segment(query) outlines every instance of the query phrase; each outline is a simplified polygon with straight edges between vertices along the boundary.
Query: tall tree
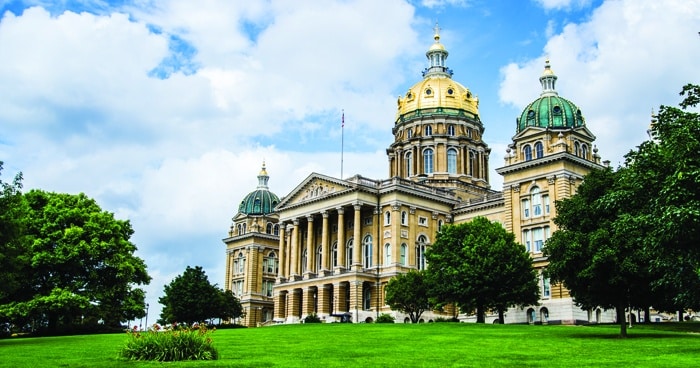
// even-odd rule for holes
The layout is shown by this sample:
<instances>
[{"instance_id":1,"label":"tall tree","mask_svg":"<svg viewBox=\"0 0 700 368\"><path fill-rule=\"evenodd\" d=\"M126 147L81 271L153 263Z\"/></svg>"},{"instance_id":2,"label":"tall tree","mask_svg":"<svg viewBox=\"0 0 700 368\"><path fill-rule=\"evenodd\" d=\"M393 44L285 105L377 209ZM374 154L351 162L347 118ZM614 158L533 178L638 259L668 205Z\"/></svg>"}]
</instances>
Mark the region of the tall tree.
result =
<instances>
[{"instance_id":1,"label":"tall tree","mask_svg":"<svg viewBox=\"0 0 700 368\"><path fill-rule=\"evenodd\" d=\"M201 322L213 318L220 318L224 319L237 318L243 315L239 300L229 291L225 292L209 282L208 278L201 266L192 267L187 266L185 272L177 277L169 284L164 286L164 295L158 300L163 306L160 319L166 322L184 322L188 323Z\"/></svg>"},{"instance_id":2,"label":"tall tree","mask_svg":"<svg viewBox=\"0 0 700 368\"><path fill-rule=\"evenodd\" d=\"M430 308L429 297L428 295L429 289L424 272L418 271L413 271L403 274L399 274L390 280L386 287L386 302L391 308L408 314L412 323L418 323L421 314Z\"/></svg>"},{"instance_id":3,"label":"tall tree","mask_svg":"<svg viewBox=\"0 0 700 368\"><path fill-rule=\"evenodd\" d=\"M436 240L427 252L428 268L427 272L431 281L432 291L439 301L456 303L463 312L476 311L477 322L484 323L486 310L498 310L501 321L503 312L508 306L536 304L539 298L539 290L536 271L532 266L532 261L524 246L516 242L513 234L508 232L499 224L482 217L478 217L471 221L456 225L443 226L436 236Z\"/></svg>"},{"instance_id":4,"label":"tall tree","mask_svg":"<svg viewBox=\"0 0 700 368\"><path fill-rule=\"evenodd\" d=\"M49 330L54 329L60 324L70 326L77 318L86 317L104 320L107 325L118 325L134 315L133 297L143 310L143 293L135 292L135 286L148 284L150 280L143 260L135 256L136 246L128 240L133 233L130 222L115 219L113 214L102 210L95 201L82 194L73 195L32 190L25 194L26 210L24 234L29 255L28 266L23 275L25 288L32 292L24 298L17 298L0 307L0 311L17 317L28 316L39 318L45 317ZM129 305L129 311L123 308Z\"/></svg>"},{"instance_id":5,"label":"tall tree","mask_svg":"<svg viewBox=\"0 0 700 368\"><path fill-rule=\"evenodd\" d=\"M24 283L27 272L25 270L28 264L28 249L23 241L25 208L21 191L22 185L22 174L18 173L11 182L0 181L0 305L7 303L18 298L26 298L19 295L26 291ZM0 160L0 174L2 174L3 162Z\"/></svg>"}]
</instances>

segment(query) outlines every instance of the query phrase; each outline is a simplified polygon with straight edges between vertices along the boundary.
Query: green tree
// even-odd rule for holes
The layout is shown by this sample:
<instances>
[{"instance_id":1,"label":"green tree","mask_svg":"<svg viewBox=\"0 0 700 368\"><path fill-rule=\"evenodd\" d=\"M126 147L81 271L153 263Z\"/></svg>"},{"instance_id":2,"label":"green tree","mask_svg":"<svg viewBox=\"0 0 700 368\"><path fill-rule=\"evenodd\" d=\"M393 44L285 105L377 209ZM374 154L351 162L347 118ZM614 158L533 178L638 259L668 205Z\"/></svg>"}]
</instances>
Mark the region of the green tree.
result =
<instances>
[{"instance_id":1,"label":"green tree","mask_svg":"<svg viewBox=\"0 0 700 368\"><path fill-rule=\"evenodd\" d=\"M478 217L471 221L456 225L443 226L436 236L436 240L427 252L428 272L432 292L440 302L455 302L463 312L476 311L477 322L484 323L486 310L499 310L499 320L503 321L503 313L508 306L537 304L539 297L539 288L537 282L537 272L532 266L532 261L524 246L516 242L513 234L508 232L499 224L482 217Z\"/></svg>"},{"instance_id":2,"label":"green tree","mask_svg":"<svg viewBox=\"0 0 700 368\"><path fill-rule=\"evenodd\" d=\"M430 308L428 293L429 289L424 272L418 271L412 271L404 274L399 274L390 280L386 287L386 302L391 308L408 314L412 323L417 323L422 313Z\"/></svg>"},{"instance_id":3,"label":"green tree","mask_svg":"<svg viewBox=\"0 0 700 368\"><path fill-rule=\"evenodd\" d=\"M143 309L143 292L135 292L135 286L147 284L150 280L144 262L133 254L137 248L128 240L133 233L130 222L115 219L113 214L102 210L95 201L82 194L74 195L31 190L23 196L26 208L23 219L23 235L27 252L27 266L21 270L22 287L28 291L9 300L0 307L0 313L16 318L31 318L46 324L50 331L60 325L70 326L84 317L93 320L102 319L108 325L117 325L135 315L134 309ZM135 295L140 305L134 308L132 304Z\"/></svg>"},{"instance_id":4,"label":"green tree","mask_svg":"<svg viewBox=\"0 0 700 368\"><path fill-rule=\"evenodd\" d=\"M225 292L209 282L208 278L201 266L192 267L187 266L185 272L177 277L169 284L164 286L164 295L158 301L164 306L159 319L168 323L179 322L191 323L204 321L212 318L220 318L224 319L237 318L242 315L242 308L238 299L229 291Z\"/></svg>"},{"instance_id":5,"label":"green tree","mask_svg":"<svg viewBox=\"0 0 700 368\"><path fill-rule=\"evenodd\" d=\"M4 182L0 179L0 305L8 303L18 298L27 298L21 295L26 291L25 284L26 269L28 264L28 249L23 241L25 208L21 191L22 185L22 174L18 173L12 182ZM0 160L0 175L2 172L3 162Z\"/></svg>"}]
</instances>

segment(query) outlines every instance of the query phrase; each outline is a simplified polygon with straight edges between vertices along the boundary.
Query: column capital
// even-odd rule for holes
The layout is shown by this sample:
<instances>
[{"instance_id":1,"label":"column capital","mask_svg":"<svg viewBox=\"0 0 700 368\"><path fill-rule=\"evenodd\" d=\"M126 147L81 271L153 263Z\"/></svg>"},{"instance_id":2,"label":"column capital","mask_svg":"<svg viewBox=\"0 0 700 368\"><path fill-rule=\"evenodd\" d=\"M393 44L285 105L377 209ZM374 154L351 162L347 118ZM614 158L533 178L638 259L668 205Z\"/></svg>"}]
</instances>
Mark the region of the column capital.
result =
<instances>
[{"instance_id":1,"label":"column capital","mask_svg":"<svg viewBox=\"0 0 700 368\"><path fill-rule=\"evenodd\" d=\"M342 207L336 207L336 210L338 214L344 214L344 208Z\"/></svg>"},{"instance_id":2,"label":"column capital","mask_svg":"<svg viewBox=\"0 0 700 368\"><path fill-rule=\"evenodd\" d=\"M327 210L323 210L321 213L322 217L324 218L328 218L329 216L329 212Z\"/></svg>"},{"instance_id":3,"label":"column capital","mask_svg":"<svg viewBox=\"0 0 700 368\"><path fill-rule=\"evenodd\" d=\"M307 215L306 218L308 222L313 222L314 220L314 219L313 215Z\"/></svg>"}]
</instances>

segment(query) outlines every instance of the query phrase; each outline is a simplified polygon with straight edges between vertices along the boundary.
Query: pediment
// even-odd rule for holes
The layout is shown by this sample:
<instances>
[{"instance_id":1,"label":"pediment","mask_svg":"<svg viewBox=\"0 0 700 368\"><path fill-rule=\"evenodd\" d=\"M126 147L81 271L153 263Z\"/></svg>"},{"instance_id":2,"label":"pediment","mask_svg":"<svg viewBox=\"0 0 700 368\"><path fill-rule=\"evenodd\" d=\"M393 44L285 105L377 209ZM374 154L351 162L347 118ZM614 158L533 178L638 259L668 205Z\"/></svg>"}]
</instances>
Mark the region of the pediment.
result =
<instances>
[{"instance_id":1,"label":"pediment","mask_svg":"<svg viewBox=\"0 0 700 368\"><path fill-rule=\"evenodd\" d=\"M286 196L278 205L275 209L280 209L288 206L312 201L353 188L345 181L316 173L312 173Z\"/></svg>"}]
</instances>

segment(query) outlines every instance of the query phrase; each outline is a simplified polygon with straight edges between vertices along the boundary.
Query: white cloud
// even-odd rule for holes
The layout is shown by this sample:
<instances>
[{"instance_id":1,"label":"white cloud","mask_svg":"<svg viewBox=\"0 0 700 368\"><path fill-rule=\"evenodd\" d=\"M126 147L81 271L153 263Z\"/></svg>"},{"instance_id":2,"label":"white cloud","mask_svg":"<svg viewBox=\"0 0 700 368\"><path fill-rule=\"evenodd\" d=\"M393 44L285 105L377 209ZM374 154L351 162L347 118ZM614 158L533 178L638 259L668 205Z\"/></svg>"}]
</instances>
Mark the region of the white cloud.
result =
<instances>
[{"instance_id":1,"label":"white cloud","mask_svg":"<svg viewBox=\"0 0 700 368\"><path fill-rule=\"evenodd\" d=\"M697 67L700 51L696 28L700 21L700 1L669 1L664 2L640 1L608 1L595 10L590 20L580 24L567 24L562 31L549 39L541 57L519 64L510 64L502 68L503 79L499 93L501 100L522 108L534 98L525 96L538 96L540 87L537 79L542 72L545 58L549 58L558 77L557 88L561 96L571 100L581 108L587 120L587 125L598 138L597 143L603 159L610 159L615 166L621 163L624 154L646 139L646 130L650 121L650 111L661 104L676 105L680 100L677 95L683 84L700 81L700 71Z\"/></svg>"},{"instance_id":2,"label":"white cloud","mask_svg":"<svg viewBox=\"0 0 700 368\"><path fill-rule=\"evenodd\" d=\"M575 8L581 8L590 5L591 0L536 0L534 1L547 10L565 10Z\"/></svg>"}]
</instances>

